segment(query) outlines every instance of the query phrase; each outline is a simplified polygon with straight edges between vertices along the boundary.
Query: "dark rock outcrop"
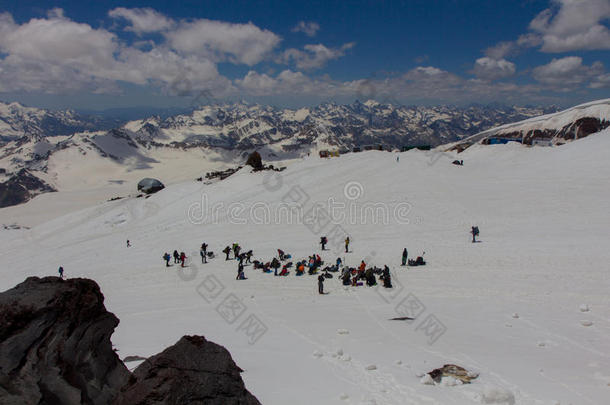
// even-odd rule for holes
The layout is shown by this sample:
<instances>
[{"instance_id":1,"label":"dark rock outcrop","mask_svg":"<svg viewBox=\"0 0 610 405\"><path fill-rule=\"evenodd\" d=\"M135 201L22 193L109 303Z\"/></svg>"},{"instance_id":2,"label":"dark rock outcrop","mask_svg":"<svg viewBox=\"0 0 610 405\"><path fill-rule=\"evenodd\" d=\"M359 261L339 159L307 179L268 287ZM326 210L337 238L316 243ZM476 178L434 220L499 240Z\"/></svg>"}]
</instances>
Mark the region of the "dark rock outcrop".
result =
<instances>
[{"instance_id":1,"label":"dark rock outcrop","mask_svg":"<svg viewBox=\"0 0 610 405\"><path fill-rule=\"evenodd\" d=\"M123 389L115 402L117 405L154 404L189 404L248 405L260 404L258 400L247 391L240 375L242 371L234 362L229 352L223 347L207 340L201 336L184 336L177 343L158 354L148 359L135 370L129 382Z\"/></svg>"},{"instance_id":2,"label":"dark rock outcrop","mask_svg":"<svg viewBox=\"0 0 610 405\"><path fill-rule=\"evenodd\" d=\"M104 297L95 281L84 279L72 279L65 281L57 277L36 278L31 276L22 283L0 295L0 404L109 404L129 377L129 372L113 350L110 336L120 321L111 313L107 312L103 304Z\"/></svg>"},{"instance_id":3,"label":"dark rock outcrop","mask_svg":"<svg viewBox=\"0 0 610 405\"><path fill-rule=\"evenodd\" d=\"M22 169L10 177L7 181L0 183L0 208L20 204L28 201L35 196L42 193L55 191L52 187L25 169Z\"/></svg>"},{"instance_id":4,"label":"dark rock outcrop","mask_svg":"<svg viewBox=\"0 0 610 405\"><path fill-rule=\"evenodd\" d=\"M246 165L248 165L252 167L255 171L259 170L263 170L264 167L262 161L261 155L256 151L253 151L249 156L246 162Z\"/></svg>"},{"instance_id":5,"label":"dark rock outcrop","mask_svg":"<svg viewBox=\"0 0 610 405\"><path fill-rule=\"evenodd\" d=\"M45 404L84 404L88 405L125 404L233 404L254 405L260 402L247 391L240 374L242 370L235 364L229 352L223 347L208 341L203 336L184 336L179 342L145 361L131 374L113 350L110 336L120 321L105 309L103 296L96 282L86 279L63 280L57 277L29 277L26 281L0 295L0 405ZM130 356L130 360L143 359Z\"/></svg>"},{"instance_id":6,"label":"dark rock outcrop","mask_svg":"<svg viewBox=\"0 0 610 405\"><path fill-rule=\"evenodd\" d=\"M137 187L138 191L141 191L147 194L152 194L157 192L165 188L165 186L159 180L151 178L144 178L138 183Z\"/></svg>"}]
</instances>

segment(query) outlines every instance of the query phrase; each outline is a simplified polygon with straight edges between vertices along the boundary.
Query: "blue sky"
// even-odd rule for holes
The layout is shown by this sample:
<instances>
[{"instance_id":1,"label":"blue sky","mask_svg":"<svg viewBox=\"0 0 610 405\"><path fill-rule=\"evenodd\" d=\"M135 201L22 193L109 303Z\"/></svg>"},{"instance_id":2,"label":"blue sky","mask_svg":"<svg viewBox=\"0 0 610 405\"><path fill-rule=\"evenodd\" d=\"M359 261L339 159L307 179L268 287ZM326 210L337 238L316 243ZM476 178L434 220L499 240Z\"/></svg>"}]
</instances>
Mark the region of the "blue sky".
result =
<instances>
[{"instance_id":1,"label":"blue sky","mask_svg":"<svg viewBox=\"0 0 610 405\"><path fill-rule=\"evenodd\" d=\"M293 107L331 101L340 103L371 98L384 102L407 104L462 104L481 103L570 105L610 96L610 0L488 0L484 1L414 0L410 1L317 1L303 2L277 1L183 1L178 4L168 1L129 2L25 1L0 3L0 99L53 108L102 109L116 107L148 106L161 107L241 100Z\"/></svg>"}]
</instances>

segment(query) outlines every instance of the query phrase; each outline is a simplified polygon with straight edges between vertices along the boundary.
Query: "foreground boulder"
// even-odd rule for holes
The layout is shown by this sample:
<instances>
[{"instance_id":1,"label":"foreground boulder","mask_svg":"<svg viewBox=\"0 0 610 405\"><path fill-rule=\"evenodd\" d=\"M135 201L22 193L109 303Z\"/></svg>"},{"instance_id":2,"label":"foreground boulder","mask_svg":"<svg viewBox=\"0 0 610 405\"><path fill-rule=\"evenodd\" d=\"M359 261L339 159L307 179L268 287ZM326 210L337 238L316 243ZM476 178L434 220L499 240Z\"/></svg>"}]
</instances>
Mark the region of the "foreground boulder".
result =
<instances>
[{"instance_id":1,"label":"foreground boulder","mask_svg":"<svg viewBox=\"0 0 610 405\"><path fill-rule=\"evenodd\" d=\"M97 284L93 280L81 279L63 280L57 277L31 278L0 295L0 395L0 404L109 404L129 377L129 372L113 350L110 337L120 320L106 310L103 304L104 298Z\"/></svg>"},{"instance_id":2,"label":"foreground boulder","mask_svg":"<svg viewBox=\"0 0 610 405\"><path fill-rule=\"evenodd\" d=\"M240 374L242 370L236 365L226 349L199 336L185 336L177 344L148 359L131 374L113 350L110 337L120 320L105 309L103 296L96 282L86 279L63 280L57 277L31 278L0 295L0 405L27 404L84 404L91 405L122 404L259 404L258 400L246 390Z\"/></svg>"},{"instance_id":3,"label":"foreground boulder","mask_svg":"<svg viewBox=\"0 0 610 405\"><path fill-rule=\"evenodd\" d=\"M223 347L207 340L201 336L184 336L177 343L145 361L134 372L130 381L123 389L115 403L119 405L145 404L149 405L158 404L202 404L235 405L239 404L248 405L260 404L258 400L247 391L240 375L242 371L234 362L229 352Z\"/></svg>"}]
</instances>

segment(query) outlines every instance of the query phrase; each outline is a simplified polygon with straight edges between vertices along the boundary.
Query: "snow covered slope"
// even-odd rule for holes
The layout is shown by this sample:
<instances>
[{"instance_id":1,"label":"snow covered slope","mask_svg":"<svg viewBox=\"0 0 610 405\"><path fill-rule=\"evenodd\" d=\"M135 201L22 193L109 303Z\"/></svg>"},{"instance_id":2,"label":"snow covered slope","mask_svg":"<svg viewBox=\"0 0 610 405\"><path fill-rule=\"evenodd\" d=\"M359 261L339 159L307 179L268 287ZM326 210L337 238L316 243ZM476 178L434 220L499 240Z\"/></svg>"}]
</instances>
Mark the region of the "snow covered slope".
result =
<instances>
[{"instance_id":1,"label":"snow covered slope","mask_svg":"<svg viewBox=\"0 0 610 405\"><path fill-rule=\"evenodd\" d=\"M572 140L579 139L600 131L610 126L610 99L604 99L583 104L555 113L543 115L525 120L496 127L479 133L463 140L458 144L470 145L476 142L484 142L491 138L501 138L518 139L527 144L531 144L537 140L546 140L556 144L561 144Z\"/></svg>"},{"instance_id":2,"label":"snow covered slope","mask_svg":"<svg viewBox=\"0 0 610 405\"><path fill-rule=\"evenodd\" d=\"M401 153L399 163L392 154L372 151L326 160L310 156L277 175L243 170L221 182L205 185L194 181L174 184L147 199L133 198L108 202L26 229L0 230L0 253L3 259L0 288L9 289L29 275L53 275L62 264L68 277L93 277L101 286L108 308L122 320L112 339L120 355L152 355L184 334L198 333L227 347L242 369L247 388L265 404L606 404L610 387L610 305L608 267L610 260L610 191L608 187L610 135L609 129L559 148L522 148L514 145L474 146L460 154L466 165L460 167L449 164L455 155L416 151ZM198 246L205 240L217 254L229 243L238 242L246 249L253 249L255 258L270 259L279 247L299 259L318 251L328 264L339 256L354 267L364 258L370 264L392 267L394 290L341 286L336 277L325 282L328 295L318 296L316 277L276 277L246 268L247 281L235 281L236 263L219 257L204 265L198 264ZM319 252L319 235L331 235L331 225L298 223L298 217L289 216L281 200L301 200L307 210L316 202L332 204L334 217L352 238L351 253ZM481 374L472 384L456 386L449 380L438 386L420 384L420 375L450 362ZM188 268L165 267L161 255L177 248L193 258ZM427 267L399 267L401 251L406 246L411 257L426 252ZM37 209L29 204L0 211L0 222L8 223L19 210L23 217ZM468 232L472 224L481 227L481 243L472 244ZM418 315L413 323L387 320L400 315ZM376 222L365 205L380 210Z\"/></svg>"}]
</instances>

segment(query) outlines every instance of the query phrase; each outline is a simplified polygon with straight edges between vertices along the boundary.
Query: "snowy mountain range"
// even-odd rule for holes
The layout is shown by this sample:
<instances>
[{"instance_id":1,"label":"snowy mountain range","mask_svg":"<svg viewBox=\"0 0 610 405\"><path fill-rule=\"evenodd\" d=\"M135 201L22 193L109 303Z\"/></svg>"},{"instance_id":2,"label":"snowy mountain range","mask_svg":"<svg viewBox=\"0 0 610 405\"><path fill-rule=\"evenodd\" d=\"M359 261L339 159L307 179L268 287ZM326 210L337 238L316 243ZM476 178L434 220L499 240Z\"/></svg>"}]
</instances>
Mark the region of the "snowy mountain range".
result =
<instances>
[{"instance_id":1,"label":"snowy mountain range","mask_svg":"<svg viewBox=\"0 0 610 405\"><path fill-rule=\"evenodd\" d=\"M278 144L284 152L315 146L319 148L330 147L351 149L357 146L382 144L394 148L417 144L438 145L457 140L500 124L537 116L556 109L509 107L493 107L473 106L464 108L441 106L433 107L409 106L395 106L370 100L364 103L358 102L348 105L328 103L313 107L294 110L242 103L202 107L189 114L178 115L162 120L156 117L131 122L122 127L134 134L136 138L147 139L167 145L220 147L228 149L247 150Z\"/></svg>"},{"instance_id":2,"label":"snowy mountain range","mask_svg":"<svg viewBox=\"0 0 610 405\"><path fill-rule=\"evenodd\" d=\"M117 120L109 118L105 118L99 115L86 115L80 114L72 110L55 111L25 106L16 102L8 103L0 102L0 142L7 142L25 136L33 137L40 139L47 137L66 135L89 130L96 130L109 129L118 124Z\"/></svg>"},{"instance_id":3,"label":"snowy mountain range","mask_svg":"<svg viewBox=\"0 0 610 405\"><path fill-rule=\"evenodd\" d=\"M436 146L465 140L470 143L490 135L498 127L498 131L514 131L517 124L502 125L523 120L537 122L543 131L546 123L535 118L557 109L551 108L482 106L452 107L395 106L370 100L346 105L328 103L309 108L287 109L242 103L202 106L189 113L162 118L157 116L131 121L110 130L105 130L99 117L80 115L72 111L55 112L22 106L18 103L0 104L0 136L8 140L0 149L0 206L12 205L17 201L26 201L39 193L51 190L80 190L136 181L141 177L157 175L166 181L177 181L200 176L207 170L225 168L243 162L246 154L258 149L264 160L283 161L298 158L319 150L334 149L349 151L356 147L383 145L386 149L400 149L406 146L423 145ZM561 115L568 126L570 117L580 120L590 118L597 120L596 128L601 128L610 116L607 99L596 103L598 110L575 107L579 114ZM41 182L33 182L31 177L37 178ZM15 200L15 192L21 196Z\"/></svg>"}]
</instances>

